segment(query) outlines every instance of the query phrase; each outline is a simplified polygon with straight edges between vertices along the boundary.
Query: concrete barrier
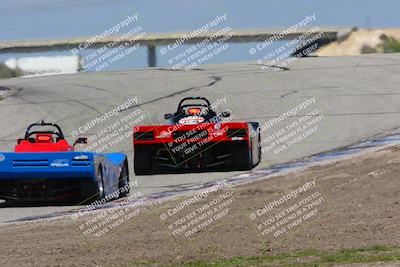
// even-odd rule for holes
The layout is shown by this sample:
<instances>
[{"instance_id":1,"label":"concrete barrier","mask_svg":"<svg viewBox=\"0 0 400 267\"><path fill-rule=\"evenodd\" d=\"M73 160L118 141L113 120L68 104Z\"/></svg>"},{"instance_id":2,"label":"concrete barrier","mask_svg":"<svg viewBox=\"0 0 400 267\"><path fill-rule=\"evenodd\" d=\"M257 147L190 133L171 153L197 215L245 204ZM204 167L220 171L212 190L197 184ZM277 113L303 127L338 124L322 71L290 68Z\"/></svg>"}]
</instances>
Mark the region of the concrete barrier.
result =
<instances>
[{"instance_id":1,"label":"concrete barrier","mask_svg":"<svg viewBox=\"0 0 400 267\"><path fill-rule=\"evenodd\" d=\"M34 76L39 75L58 74L75 73L81 71L81 65L79 56L58 56L56 57L33 57L15 58L11 58L6 61L5 65L11 69L20 69L26 75L32 75Z\"/></svg>"}]
</instances>

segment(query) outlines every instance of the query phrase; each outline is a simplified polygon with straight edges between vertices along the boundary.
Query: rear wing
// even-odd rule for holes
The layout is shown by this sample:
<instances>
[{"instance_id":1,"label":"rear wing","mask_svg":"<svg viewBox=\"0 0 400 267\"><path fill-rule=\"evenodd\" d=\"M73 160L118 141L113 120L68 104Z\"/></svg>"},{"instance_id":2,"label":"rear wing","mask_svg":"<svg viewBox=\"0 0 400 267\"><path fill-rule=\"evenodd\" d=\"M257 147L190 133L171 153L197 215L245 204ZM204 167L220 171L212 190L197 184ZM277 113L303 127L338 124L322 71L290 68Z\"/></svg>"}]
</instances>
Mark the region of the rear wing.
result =
<instances>
[{"instance_id":1,"label":"rear wing","mask_svg":"<svg viewBox=\"0 0 400 267\"><path fill-rule=\"evenodd\" d=\"M190 141L193 142L197 141L218 142L227 142L239 140L249 140L249 134L253 129L252 124L245 122L222 122L220 123L204 123L192 125L177 124L173 125L145 126L136 126L134 129L133 140L134 144L145 144L166 143L173 142L177 143Z\"/></svg>"},{"instance_id":2,"label":"rear wing","mask_svg":"<svg viewBox=\"0 0 400 267\"><path fill-rule=\"evenodd\" d=\"M18 153L12 152L4 153L0 152L0 180L5 179L50 179L66 178L75 179L86 178L95 179L95 163L96 157L94 153L86 152L66 152Z\"/></svg>"}]
</instances>

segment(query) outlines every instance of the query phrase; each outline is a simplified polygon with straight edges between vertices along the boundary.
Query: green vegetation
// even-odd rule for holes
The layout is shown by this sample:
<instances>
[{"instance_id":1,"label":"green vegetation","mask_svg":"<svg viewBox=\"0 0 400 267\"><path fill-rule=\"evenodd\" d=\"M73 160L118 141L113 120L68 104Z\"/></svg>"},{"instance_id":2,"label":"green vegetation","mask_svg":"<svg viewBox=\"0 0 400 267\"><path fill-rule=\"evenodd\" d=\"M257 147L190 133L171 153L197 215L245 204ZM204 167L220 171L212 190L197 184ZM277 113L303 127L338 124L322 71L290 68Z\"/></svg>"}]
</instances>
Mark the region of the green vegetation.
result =
<instances>
[{"instance_id":1,"label":"green vegetation","mask_svg":"<svg viewBox=\"0 0 400 267\"><path fill-rule=\"evenodd\" d=\"M384 53L393 53L400 52L400 42L393 38L387 38L383 43L381 46L383 50Z\"/></svg>"},{"instance_id":2,"label":"green vegetation","mask_svg":"<svg viewBox=\"0 0 400 267\"><path fill-rule=\"evenodd\" d=\"M385 36L387 35L382 35L381 40L382 38L382 43L380 44L376 47L372 47L365 45L362 47L361 52L362 54L379 53L393 53L400 52L400 41L396 40L397 39L390 37Z\"/></svg>"},{"instance_id":3,"label":"green vegetation","mask_svg":"<svg viewBox=\"0 0 400 267\"><path fill-rule=\"evenodd\" d=\"M400 263L400 248L385 246L374 246L366 248L341 250L336 252L329 252L313 250L302 251L293 253L286 253L274 255L269 255L249 257L240 257L215 261L214 262L198 261L183 263L179 265L174 264L174 266L189 267L216 267L239 266L286 266L290 267L323 266L333 266L337 264L366 263L387 262L393 262Z\"/></svg>"},{"instance_id":4,"label":"green vegetation","mask_svg":"<svg viewBox=\"0 0 400 267\"><path fill-rule=\"evenodd\" d=\"M0 63L0 79L10 78L14 77L18 77L23 75L22 71L19 69L13 70L9 68L4 64Z\"/></svg>"}]
</instances>

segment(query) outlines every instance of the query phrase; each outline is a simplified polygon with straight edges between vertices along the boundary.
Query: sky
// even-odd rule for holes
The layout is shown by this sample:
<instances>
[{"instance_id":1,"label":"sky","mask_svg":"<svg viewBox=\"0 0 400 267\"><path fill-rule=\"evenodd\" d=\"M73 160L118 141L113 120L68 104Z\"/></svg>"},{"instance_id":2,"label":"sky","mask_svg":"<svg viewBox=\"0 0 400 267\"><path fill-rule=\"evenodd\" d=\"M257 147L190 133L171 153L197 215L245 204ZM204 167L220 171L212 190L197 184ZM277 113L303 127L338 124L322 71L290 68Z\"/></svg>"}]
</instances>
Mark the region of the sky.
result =
<instances>
[{"instance_id":1,"label":"sky","mask_svg":"<svg viewBox=\"0 0 400 267\"><path fill-rule=\"evenodd\" d=\"M373 1L369 0L283 0L275 1L249 0L245 1L233 0L205 0L199 1L187 0L67 0L0 0L0 40L52 39L85 36L92 36L101 32L119 22L129 14L137 14L139 18L138 24L142 26L146 33L162 32L191 31L206 23L217 15L227 14L227 23L221 27L228 25L234 29L249 29L287 27L301 19L306 15L316 14L316 25L329 26L386 28L391 27L400 27L398 12L400 8L400 1L392 0ZM142 48L137 51L134 59L128 64L121 62L114 68L146 67L146 50ZM228 55L224 56L222 62L229 60L248 60L248 55L237 52L243 49L233 44ZM6 58L14 55L0 55L0 62ZM160 65L167 62L159 56ZM71 53L67 51L60 54Z\"/></svg>"}]
</instances>

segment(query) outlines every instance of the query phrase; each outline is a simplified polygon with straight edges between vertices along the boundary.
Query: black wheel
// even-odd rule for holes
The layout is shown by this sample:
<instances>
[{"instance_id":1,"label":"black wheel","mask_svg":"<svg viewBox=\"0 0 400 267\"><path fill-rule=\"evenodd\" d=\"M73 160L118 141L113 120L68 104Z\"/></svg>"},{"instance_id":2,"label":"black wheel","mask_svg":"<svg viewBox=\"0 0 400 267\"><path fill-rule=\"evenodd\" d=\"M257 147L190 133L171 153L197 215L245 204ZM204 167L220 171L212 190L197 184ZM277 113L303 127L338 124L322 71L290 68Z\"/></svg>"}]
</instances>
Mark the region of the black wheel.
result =
<instances>
[{"instance_id":1,"label":"black wheel","mask_svg":"<svg viewBox=\"0 0 400 267\"><path fill-rule=\"evenodd\" d=\"M97 171L96 174L96 181L90 181L86 180L82 181L81 186L81 194L82 200L86 203L90 203L101 199L105 197L104 184L102 167L100 166Z\"/></svg>"},{"instance_id":2,"label":"black wheel","mask_svg":"<svg viewBox=\"0 0 400 267\"><path fill-rule=\"evenodd\" d=\"M152 154L150 149L149 148L141 147L136 147L134 153L134 168L135 174L140 175L150 174L151 173L152 165Z\"/></svg>"},{"instance_id":3,"label":"black wheel","mask_svg":"<svg viewBox=\"0 0 400 267\"><path fill-rule=\"evenodd\" d=\"M253 164L253 167L255 167L260 163L262 159L262 155L261 140L261 134L259 131L258 136L257 145L258 159L259 159L257 163Z\"/></svg>"},{"instance_id":4,"label":"black wheel","mask_svg":"<svg viewBox=\"0 0 400 267\"><path fill-rule=\"evenodd\" d=\"M97 200L101 199L105 197L104 185L104 181L102 167L100 166L97 173L96 178L97 176L97 184L96 189L97 193L95 199L97 196Z\"/></svg>"},{"instance_id":5,"label":"black wheel","mask_svg":"<svg viewBox=\"0 0 400 267\"><path fill-rule=\"evenodd\" d=\"M128 196L130 191L129 182L129 174L128 165L126 161L125 161L124 165L123 165L119 179L119 187L120 191L119 198Z\"/></svg>"},{"instance_id":6,"label":"black wheel","mask_svg":"<svg viewBox=\"0 0 400 267\"><path fill-rule=\"evenodd\" d=\"M232 150L232 167L236 170L251 170L252 168L252 160L251 151L248 147L246 142L246 144L239 144L234 146Z\"/></svg>"}]
</instances>

